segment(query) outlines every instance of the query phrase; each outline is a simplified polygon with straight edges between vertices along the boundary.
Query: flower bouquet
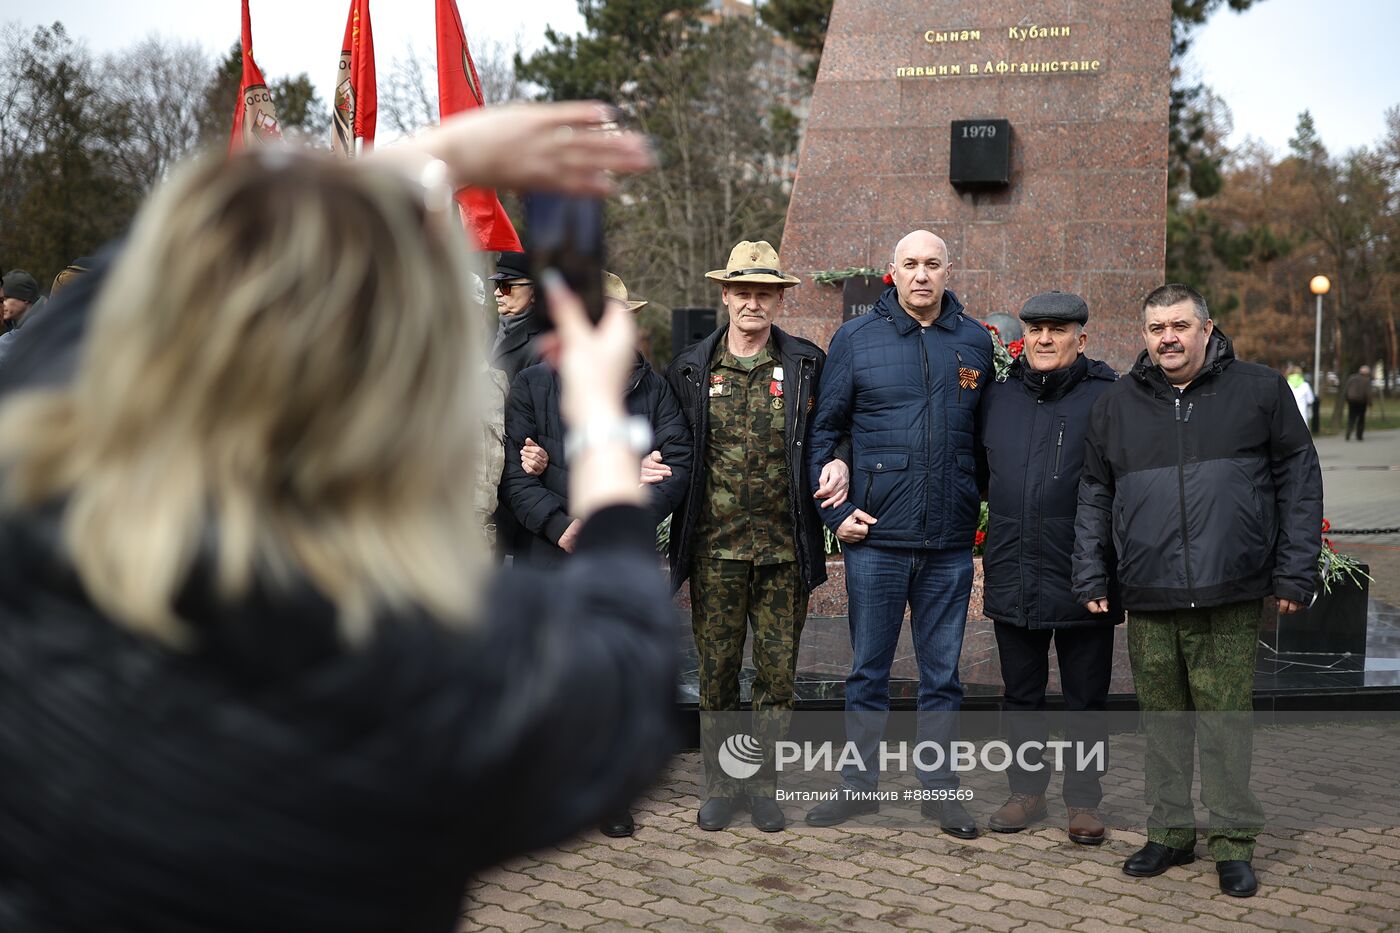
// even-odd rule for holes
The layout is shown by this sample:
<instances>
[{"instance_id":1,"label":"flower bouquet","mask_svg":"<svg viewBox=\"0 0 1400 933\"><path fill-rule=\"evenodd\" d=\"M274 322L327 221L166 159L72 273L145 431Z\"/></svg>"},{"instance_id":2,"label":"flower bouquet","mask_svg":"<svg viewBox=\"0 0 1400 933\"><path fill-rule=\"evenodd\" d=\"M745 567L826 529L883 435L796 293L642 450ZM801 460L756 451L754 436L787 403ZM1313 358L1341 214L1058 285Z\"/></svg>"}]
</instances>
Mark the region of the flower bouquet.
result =
<instances>
[{"instance_id":1,"label":"flower bouquet","mask_svg":"<svg viewBox=\"0 0 1400 933\"><path fill-rule=\"evenodd\" d=\"M1333 584L1339 584L1344 579L1350 579L1352 583L1360 587L1362 578L1373 583L1374 579L1362 569L1358 561L1337 551L1327 533L1331 530L1330 521L1324 518L1322 524L1322 544L1318 561L1318 571L1324 592L1331 594Z\"/></svg>"}]
</instances>

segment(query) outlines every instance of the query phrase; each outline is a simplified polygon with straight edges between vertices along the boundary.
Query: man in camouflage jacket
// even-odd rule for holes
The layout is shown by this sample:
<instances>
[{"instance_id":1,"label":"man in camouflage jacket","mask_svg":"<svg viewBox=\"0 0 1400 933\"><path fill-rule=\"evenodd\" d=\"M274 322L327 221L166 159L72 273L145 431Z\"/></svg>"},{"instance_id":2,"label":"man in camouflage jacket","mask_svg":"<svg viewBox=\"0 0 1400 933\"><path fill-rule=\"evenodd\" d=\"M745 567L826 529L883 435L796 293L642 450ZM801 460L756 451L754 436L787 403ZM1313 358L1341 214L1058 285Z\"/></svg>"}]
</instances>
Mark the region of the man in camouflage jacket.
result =
<instances>
[{"instance_id":1,"label":"man in camouflage jacket","mask_svg":"<svg viewBox=\"0 0 1400 933\"><path fill-rule=\"evenodd\" d=\"M695 454L687 496L672 518L671 559L674 586L690 578L694 634L698 655L707 798L697 817L702 830L725 829L737 809L747 805L754 825L765 832L780 831L787 823L777 804L771 745L783 731L793 700L797 651L810 590L825 581L825 548L815 500L830 508L845 502L847 462L835 459L814 492L805 480L804 451L808 419L826 355L813 344L772 325L786 289L801 281L780 271L778 256L769 243L742 241L733 250L726 268L706 275L722 283L721 295L730 322L677 357L667 371L691 430ZM753 729L765 754L759 773L741 782L725 773L716 760L720 736L709 713L738 710L740 673L748 628L754 634Z\"/></svg>"}]
</instances>

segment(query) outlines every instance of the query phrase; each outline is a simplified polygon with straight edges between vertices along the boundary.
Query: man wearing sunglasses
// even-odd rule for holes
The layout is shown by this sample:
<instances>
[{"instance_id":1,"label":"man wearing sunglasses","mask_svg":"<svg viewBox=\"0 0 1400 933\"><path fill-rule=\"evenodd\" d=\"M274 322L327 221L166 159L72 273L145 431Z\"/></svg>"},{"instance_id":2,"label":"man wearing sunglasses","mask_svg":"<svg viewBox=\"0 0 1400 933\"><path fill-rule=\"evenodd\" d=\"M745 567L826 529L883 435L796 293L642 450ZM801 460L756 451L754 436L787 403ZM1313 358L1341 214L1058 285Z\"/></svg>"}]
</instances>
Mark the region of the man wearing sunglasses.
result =
<instances>
[{"instance_id":1,"label":"man wearing sunglasses","mask_svg":"<svg viewBox=\"0 0 1400 933\"><path fill-rule=\"evenodd\" d=\"M495 288L495 300L499 317L498 327L490 356L492 366L504 372L508 381L512 381L521 370L540 361L533 338L545 329L542 309L537 308L535 300L536 288L530 276L527 254L520 252L503 252L497 262L497 271L490 278Z\"/></svg>"}]
</instances>

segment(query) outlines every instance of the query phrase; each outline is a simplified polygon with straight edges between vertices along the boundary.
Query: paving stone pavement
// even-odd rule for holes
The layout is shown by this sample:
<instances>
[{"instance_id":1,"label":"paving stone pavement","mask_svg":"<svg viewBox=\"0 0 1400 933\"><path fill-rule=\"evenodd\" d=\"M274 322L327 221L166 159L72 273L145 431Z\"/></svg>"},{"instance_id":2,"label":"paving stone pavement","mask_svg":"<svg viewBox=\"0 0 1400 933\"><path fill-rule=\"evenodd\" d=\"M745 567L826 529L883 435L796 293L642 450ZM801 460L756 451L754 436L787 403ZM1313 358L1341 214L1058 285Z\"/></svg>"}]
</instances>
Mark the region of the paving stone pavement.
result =
<instances>
[{"instance_id":1,"label":"paving stone pavement","mask_svg":"<svg viewBox=\"0 0 1400 933\"><path fill-rule=\"evenodd\" d=\"M941 834L928 824L879 818L819 830L797 822L779 834L760 833L741 814L726 832L701 832L696 825L698 753L679 755L663 778L634 806L639 830L629 839L614 840L591 830L559 846L521 857L482 875L470 886L462 930L616 930L720 931L906 930L1080 931L1087 933L1146 930L1275 931L1389 930L1400 926L1400 833L1396 825L1328 831L1283 829L1261 835L1253 861L1262 881L1260 895L1245 901L1222 896L1202 839L1196 862L1153 879L1135 880L1121 874L1121 862L1146 841L1142 833L1117 828L1100 848L1073 845L1062 832L1057 801L1051 801L1051 822L1019 834L988 834L966 843ZM1256 761L1254 785L1262 796L1290 781L1287 761ZM1001 798L979 794L973 811L982 823ZM1393 787L1395 771L1387 766L1363 777ZM801 810L788 803L789 818L800 818Z\"/></svg>"},{"instance_id":2,"label":"paving stone pavement","mask_svg":"<svg viewBox=\"0 0 1400 933\"><path fill-rule=\"evenodd\" d=\"M784 805L794 824L780 834L761 834L740 814L730 830L707 834L696 827L699 757L693 752L677 756L667 774L634 806L639 830L632 839L612 840L594 831L486 872L470 886L462 930L720 930L724 931L905 930L1077 931L1083 933L1148 930L1265 931L1400 930L1400 820L1393 811L1362 827L1326 830L1279 825L1260 836L1254 863L1262 881L1260 895L1245 901L1222 896L1202 839L1196 862L1153 879L1135 880L1121 874L1121 862L1146 841L1140 830L1115 828L1105 845L1093 849L1068 843L1060 827L1058 801L1051 800L1051 821L1019 835L988 834L967 843L943 835L929 825L884 817L820 830L803 825L799 805ZM1328 514L1336 528L1400 527L1400 431L1375 431L1364 444L1319 438ZM1285 798L1294 809L1311 794L1367 787L1370 800L1393 800L1400 760L1381 762L1358 752L1359 743L1340 744L1333 759L1336 785L1299 786L1298 772L1286 759L1266 756L1257 740L1253 788L1267 804ZM1400 536L1338 536L1337 545L1370 562L1378 583L1371 595L1400 602ZM990 787L969 807L982 823L1003 797ZM1376 744L1400 755L1400 735L1376 736Z\"/></svg>"}]
</instances>

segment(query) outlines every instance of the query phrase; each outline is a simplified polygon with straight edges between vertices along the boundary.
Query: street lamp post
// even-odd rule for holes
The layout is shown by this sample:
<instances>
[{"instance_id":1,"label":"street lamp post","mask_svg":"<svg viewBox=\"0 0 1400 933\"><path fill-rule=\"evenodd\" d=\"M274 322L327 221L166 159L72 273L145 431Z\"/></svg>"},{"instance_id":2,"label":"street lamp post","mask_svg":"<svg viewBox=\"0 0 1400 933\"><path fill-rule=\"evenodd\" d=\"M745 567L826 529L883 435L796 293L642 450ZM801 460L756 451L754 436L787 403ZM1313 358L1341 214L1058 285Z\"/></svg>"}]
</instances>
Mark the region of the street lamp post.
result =
<instances>
[{"instance_id":1,"label":"street lamp post","mask_svg":"<svg viewBox=\"0 0 1400 933\"><path fill-rule=\"evenodd\" d=\"M1322 399L1322 386L1320 370L1320 359L1322 324L1322 296L1330 290L1330 281L1327 276L1319 274L1310 279L1309 289L1316 297L1314 365L1314 383L1313 388L1315 397L1312 421L1312 430L1315 435L1320 429L1320 411Z\"/></svg>"}]
</instances>

